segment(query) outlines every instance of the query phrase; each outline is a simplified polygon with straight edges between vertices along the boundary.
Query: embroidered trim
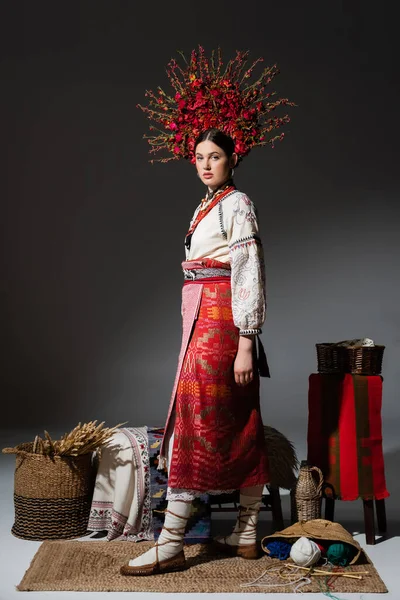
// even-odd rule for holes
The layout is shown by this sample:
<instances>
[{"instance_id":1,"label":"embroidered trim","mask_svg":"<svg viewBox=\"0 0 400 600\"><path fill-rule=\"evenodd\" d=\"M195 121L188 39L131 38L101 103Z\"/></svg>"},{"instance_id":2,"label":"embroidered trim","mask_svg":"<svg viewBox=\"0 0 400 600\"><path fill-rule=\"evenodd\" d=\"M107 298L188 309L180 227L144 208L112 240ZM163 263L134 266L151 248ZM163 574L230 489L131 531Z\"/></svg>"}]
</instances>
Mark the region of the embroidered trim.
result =
<instances>
[{"instance_id":1,"label":"embroidered trim","mask_svg":"<svg viewBox=\"0 0 400 600\"><path fill-rule=\"evenodd\" d=\"M168 500L175 501L180 500L188 502L192 501L196 498L204 496L205 494L209 495L213 495L228 494L235 492L237 490L209 490L205 491L191 490L187 490L176 488L172 488L168 487L167 492L166 499Z\"/></svg>"},{"instance_id":2,"label":"embroidered trim","mask_svg":"<svg viewBox=\"0 0 400 600\"><path fill-rule=\"evenodd\" d=\"M244 329L239 331L239 335L257 335L261 333L262 333L262 329L258 328L250 328L248 329Z\"/></svg>"},{"instance_id":3,"label":"embroidered trim","mask_svg":"<svg viewBox=\"0 0 400 600\"><path fill-rule=\"evenodd\" d=\"M225 195L223 198L220 198L220 202L222 202L222 200L224 200L234 194L240 193L242 193L238 191L240 190L235 189Z\"/></svg>"},{"instance_id":4,"label":"embroidered trim","mask_svg":"<svg viewBox=\"0 0 400 600\"><path fill-rule=\"evenodd\" d=\"M261 244L261 240L259 236L256 234L251 234L251 235L241 238L229 245L229 250L233 250L239 247L243 247L250 244L254 243Z\"/></svg>"},{"instance_id":5,"label":"embroidered trim","mask_svg":"<svg viewBox=\"0 0 400 600\"><path fill-rule=\"evenodd\" d=\"M223 219L223 213L222 202L220 201L218 205L219 216L219 220L220 228L222 235L224 239L227 239L227 233L225 229L224 230Z\"/></svg>"},{"instance_id":6,"label":"embroidered trim","mask_svg":"<svg viewBox=\"0 0 400 600\"><path fill-rule=\"evenodd\" d=\"M88 524L88 530L93 531L98 531L107 530L111 527L113 506L113 502L99 501L92 501L91 509Z\"/></svg>"}]
</instances>

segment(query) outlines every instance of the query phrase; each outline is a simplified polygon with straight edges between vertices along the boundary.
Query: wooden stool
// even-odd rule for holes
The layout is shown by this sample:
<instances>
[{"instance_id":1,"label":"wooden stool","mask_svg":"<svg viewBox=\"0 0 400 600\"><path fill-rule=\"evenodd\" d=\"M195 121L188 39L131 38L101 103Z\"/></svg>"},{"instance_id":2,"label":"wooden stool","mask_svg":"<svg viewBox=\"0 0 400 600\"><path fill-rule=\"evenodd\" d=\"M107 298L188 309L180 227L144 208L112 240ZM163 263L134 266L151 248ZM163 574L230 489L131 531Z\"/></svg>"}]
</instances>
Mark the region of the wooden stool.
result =
<instances>
[{"instance_id":1,"label":"wooden stool","mask_svg":"<svg viewBox=\"0 0 400 600\"><path fill-rule=\"evenodd\" d=\"M375 545L375 529L374 504L377 518L378 532L384 535L387 531L385 499L377 500L367 500L363 499L364 527L365 527L366 545ZM323 497L325 500L325 519L327 520L334 521L335 500L337 500L332 493L332 488L327 484L323 493ZM330 492L326 492L327 488L329 488Z\"/></svg>"},{"instance_id":2,"label":"wooden stool","mask_svg":"<svg viewBox=\"0 0 400 600\"><path fill-rule=\"evenodd\" d=\"M268 511L272 512L273 532L284 529L284 525L279 487L266 486L269 493L262 495L262 502L265 506L261 506L260 511ZM210 495L210 500L211 512L237 512L239 509L239 504L240 492L238 490L230 494ZM233 506L224 506L227 504L233 504Z\"/></svg>"}]
</instances>

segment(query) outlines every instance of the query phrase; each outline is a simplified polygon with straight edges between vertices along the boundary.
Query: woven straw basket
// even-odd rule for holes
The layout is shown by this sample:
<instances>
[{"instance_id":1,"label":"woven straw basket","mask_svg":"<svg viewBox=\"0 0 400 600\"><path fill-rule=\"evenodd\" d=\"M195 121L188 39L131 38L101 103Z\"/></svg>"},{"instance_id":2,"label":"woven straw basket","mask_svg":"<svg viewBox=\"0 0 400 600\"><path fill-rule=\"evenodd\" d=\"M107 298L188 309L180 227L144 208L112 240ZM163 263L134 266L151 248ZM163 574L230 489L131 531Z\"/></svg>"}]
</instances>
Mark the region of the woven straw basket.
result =
<instances>
[{"instance_id":1,"label":"woven straw basket","mask_svg":"<svg viewBox=\"0 0 400 600\"><path fill-rule=\"evenodd\" d=\"M11 454L16 454L16 464L14 480L14 495L15 521L11 531L16 537L32 540L61 539L78 537L86 534L95 479L95 469L92 462L92 453L84 454L76 457L66 456L49 456L32 452L33 443L25 443L12 448L4 448L2 453Z\"/></svg>"},{"instance_id":2,"label":"woven straw basket","mask_svg":"<svg viewBox=\"0 0 400 600\"><path fill-rule=\"evenodd\" d=\"M341 542L346 543L354 547L356 553L350 562L350 564L356 563L361 553L361 547L351 534L338 523L322 519L317 519L304 522L298 522L281 531L268 536L264 537L261 542L263 550L268 554L268 550L264 548L265 543L273 539L296 539L302 537L306 537L315 540L321 540L333 542Z\"/></svg>"},{"instance_id":3,"label":"woven straw basket","mask_svg":"<svg viewBox=\"0 0 400 600\"><path fill-rule=\"evenodd\" d=\"M363 346L351 347L343 347L333 343L316 344L318 367L318 373L347 373L363 375L379 375L382 370L383 355L385 346L381 345L376 345L372 347Z\"/></svg>"}]
</instances>

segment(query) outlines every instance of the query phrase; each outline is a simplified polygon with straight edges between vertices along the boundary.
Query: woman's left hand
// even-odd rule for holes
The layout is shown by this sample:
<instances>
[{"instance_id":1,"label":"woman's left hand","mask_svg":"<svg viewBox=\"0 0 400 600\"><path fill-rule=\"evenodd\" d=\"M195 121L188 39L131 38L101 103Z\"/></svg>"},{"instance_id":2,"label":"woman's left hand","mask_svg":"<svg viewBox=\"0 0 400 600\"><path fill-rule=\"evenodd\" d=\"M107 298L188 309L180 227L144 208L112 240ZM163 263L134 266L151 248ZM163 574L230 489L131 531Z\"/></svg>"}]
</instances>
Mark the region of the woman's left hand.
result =
<instances>
[{"instance_id":1,"label":"woman's left hand","mask_svg":"<svg viewBox=\"0 0 400 600\"><path fill-rule=\"evenodd\" d=\"M251 348L247 349L240 349L239 349L234 362L234 375L236 384L240 386L244 386L250 383L253 379L253 357Z\"/></svg>"}]
</instances>

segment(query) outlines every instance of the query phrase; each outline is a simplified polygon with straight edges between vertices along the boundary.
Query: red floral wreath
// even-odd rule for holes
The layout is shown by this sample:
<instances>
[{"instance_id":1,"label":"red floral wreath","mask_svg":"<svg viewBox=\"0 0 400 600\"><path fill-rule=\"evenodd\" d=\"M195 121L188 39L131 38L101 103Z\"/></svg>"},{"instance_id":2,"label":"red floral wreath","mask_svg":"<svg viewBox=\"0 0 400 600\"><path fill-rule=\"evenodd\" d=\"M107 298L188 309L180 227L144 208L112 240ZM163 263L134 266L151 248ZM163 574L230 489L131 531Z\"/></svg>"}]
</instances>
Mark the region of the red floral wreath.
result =
<instances>
[{"instance_id":1,"label":"red floral wreath","mask_svg":"<svg viewBox=\"0 0 400 600\"><path fill-rule=\"evenodd\" d=\"M199 51L193 50L189 63L181 51L179 53L185 62L186 67L182 69L174 58L169 62L167 72L169 80L175 91L173 96L167 95L161 87L157 87L157 93L147 90L145 96L149 98L148 106L138 105L148 117L152 121L163 127L151 125L150 130L157 133L143 136L151 144L150 155L166 149L172 156L153 159L151 161L167 162L171 160L185 158L195 163L194 150L195 140L202 131L211 128L218 128L231 136L235 143L235 151L240 159L248 154L254 146L274 145L275 141L283 139L284 133L273 135L274 130L289 122L290 118L287 114L281 117L273 117L269 114L281 105L296 106L286 98L280 98L274 101L270 100L277 92L266 92L265 88L279 72L276 65L264 68L259 78L253 83L248 82L257 64L264 60L260 57L246 70L249 51L237 51L234 59L230 60L223 70L221 49L212 52L210 61L206 58L204 49L199 45Z\"/></svg>"}]
</instances>

